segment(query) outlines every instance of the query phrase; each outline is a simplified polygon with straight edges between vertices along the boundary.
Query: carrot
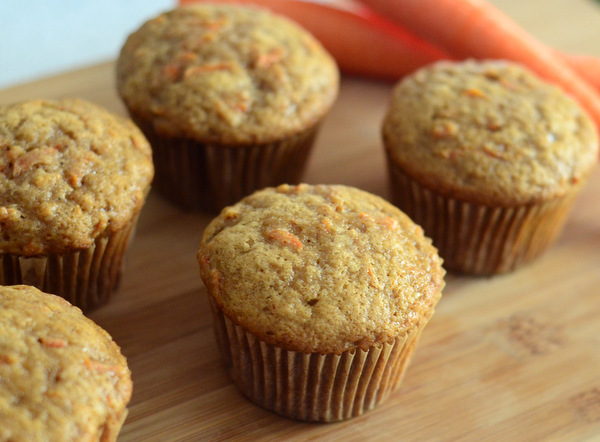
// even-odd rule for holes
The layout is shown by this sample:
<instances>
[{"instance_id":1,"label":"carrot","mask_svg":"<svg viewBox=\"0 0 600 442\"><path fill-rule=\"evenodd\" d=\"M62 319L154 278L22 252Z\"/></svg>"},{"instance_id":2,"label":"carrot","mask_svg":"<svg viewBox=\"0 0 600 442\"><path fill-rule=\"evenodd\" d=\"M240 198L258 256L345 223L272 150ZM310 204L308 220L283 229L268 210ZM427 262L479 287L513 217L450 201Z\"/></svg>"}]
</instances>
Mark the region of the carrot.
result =
<instances>
[{"instance_id":1,"label":"carrot","mask_svg":"<svg viewBox=\"0 0 600 442\"><path fill-rule=\"evenodd\" d=\"M277 242L282 245L290 247L293 250L298 251L302 250L304 246L300 240L293 234L285 230L281 229L273 229L265 232L265 237L270 240Z\"/></svg>"},{"instance_id":2,"label":"carrot","mask_svg":"<svg viewBox=\"0 0 600 442\"><path fill-rule=\"evenodd\" d=\"M196 3L223 3L250 4L266 8L276 13L284 15L298 23L314 35L334 57L342 71L349 74L392 80L396 80L419 67L442 58L450 58L444 52L433 45L415 36L384 18L374 14L365 8L350 10L327 5L299 0L180 0L181 5Z\"/></svg>"},{"instance_id":3,"label":"carrot","mask_svg":"<svg viewBox=\"0 0 600 442\"><path fill-rule=\"evenodd\" d=\"M42 337L41 337L37 339L43 346L51 348L62 348L66 347L69 343L65 340L60 338Z\"/></svg>"},{"instance_id":4,"label":"carrot","mask_svg":"<svg viewBox=\"0 0 600 442\"><path fill-rule=\"evenodd\" d=\"M582 77L586 79L590 85L594 86L600 93L600 57L585 55L562 53L558 53L570 67L579 73Z\"/></svg>"},{"instance_id":5,"label":"carrot","mask_svg":"<svg viewBox=\"0 0 600 442\"><path fill-rule=\"evenodd\" d=\"M506 59L524 64L543 78L558 85L575 98L589 113L600 128L600 93L596 90L548 47L521 28L500 10L484 0L358 0L363 4L424 39L438 46L455 57L491 58Z\"/></svg>"}]
</instances>

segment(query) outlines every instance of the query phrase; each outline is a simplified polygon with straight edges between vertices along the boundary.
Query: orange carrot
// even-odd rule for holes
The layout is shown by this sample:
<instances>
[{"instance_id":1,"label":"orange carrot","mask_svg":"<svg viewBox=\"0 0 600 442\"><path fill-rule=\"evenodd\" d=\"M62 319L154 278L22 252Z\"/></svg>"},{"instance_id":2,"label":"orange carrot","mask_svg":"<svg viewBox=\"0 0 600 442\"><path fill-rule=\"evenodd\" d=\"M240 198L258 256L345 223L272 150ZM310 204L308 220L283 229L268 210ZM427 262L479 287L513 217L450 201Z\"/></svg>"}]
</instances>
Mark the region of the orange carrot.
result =
<instances>
[{"instance_id":1,"label":"orange carrot","mask_svg":"<svg viewBox=\"0 0 600 442\"><path fill-rule=\"evenodd\" d=\"M562 58L568 63L570 67L579 73L579 75L586 79L590 85L594 86L600 93L600 57L588 55L584 55L563 53L559 53Z\"/></svg>"},{"instance_id":2,"label":"orange carrot","mask_svg":"<svg viewBox=\"0 0 600 442\"><path fill-rule=\"evenodd\" d=\"M396 80L419 67L442 58L450 58L444 52L433 45L415 36L389 21L363 8L353 10L343 9L327 5L299 0L180 0L181 5L204 2L211 3L223 3L250 4L266 8L276 13L284 15L298 23L313 34L335 58L341 70L345 73L385 79Z\"/></svg>"},{"instance_id":3,"label":"orange carrot","mask_svg":"<svg viewBox=\"0 0 600 442\"><path fill-rule=\"evenodd\" d=\"M298 251L302 250L304 246L300 240L293 234L286 230L280 229L273 229L265 232L265 236L267 239L275 241L285 246L289 247L293 250Z\"/></svg>"},{"instance_id":4,"label":"orange carrot","mask_svg":"<svg viewBox=\"0 0 600 442\"><path fill-rule=\"evenodd\" d=\"M69 343L65 340L60 338L42 337L41 337L37 339L43 346L53 348L62 348L66 347Z\"/></svg>"},{"instance_id":5,"label":"orange carrot","mask_svg":"<svg viewBox=\"0 0 600 442\"><path fill-rule=\"evenodd\" d=\"M598 92L548 47L533 37L500 10L484 0L358 0L363 4L424 39L438 46L452 55L460 58L465 57L507 59L524 64L547 80L556 84L572 95L589 113L600 128L600 93Z\"/></svg>"}]
</instances>

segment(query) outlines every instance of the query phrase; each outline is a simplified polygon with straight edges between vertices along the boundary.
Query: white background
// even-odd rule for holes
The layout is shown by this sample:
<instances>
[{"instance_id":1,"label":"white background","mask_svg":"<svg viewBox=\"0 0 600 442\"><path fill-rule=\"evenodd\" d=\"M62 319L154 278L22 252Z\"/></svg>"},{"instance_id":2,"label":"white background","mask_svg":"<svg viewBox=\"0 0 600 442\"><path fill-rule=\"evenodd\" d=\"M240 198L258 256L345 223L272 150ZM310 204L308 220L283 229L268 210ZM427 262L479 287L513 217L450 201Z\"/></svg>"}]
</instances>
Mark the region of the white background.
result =
<instances>
[{"instance_id":1,"label":"white background","mask_svg":"<svg viewBox=\"0 0 600 442\"><path fill-rule=\"evenodd\" d=\"M126 37L148 19L175 6L176 0L0 0L0 88L26 82L72 69L91 65L116 58Z\"/></svg>"}]
</instances>

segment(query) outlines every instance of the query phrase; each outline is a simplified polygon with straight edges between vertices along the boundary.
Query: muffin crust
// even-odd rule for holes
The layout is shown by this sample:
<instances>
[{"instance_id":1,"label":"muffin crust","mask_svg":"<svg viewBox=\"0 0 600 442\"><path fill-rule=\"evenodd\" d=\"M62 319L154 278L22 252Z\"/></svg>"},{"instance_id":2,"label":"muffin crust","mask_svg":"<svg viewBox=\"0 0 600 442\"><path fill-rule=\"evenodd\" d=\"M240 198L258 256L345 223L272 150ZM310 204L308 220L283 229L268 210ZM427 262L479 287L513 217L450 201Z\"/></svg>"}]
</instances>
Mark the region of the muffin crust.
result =
<instances>
[{"instance_id":1,"label":"muffin crust","mask_svg":"<svg viewBox=\"0 0 600 442\"><path fill-rule=\"evenodd\" d=\"M37 100L0 107L0 232L0 250L5 253L33 255L51 252L58 253L89 247L98 235L106 231L116 231L122 228L140 211L153 176L153 169L150 146L142 134L132 122L111 114L98 106L80 99Z\"/></svg>"},{"instance_id":2,"label":"muffin crust","mask_svg":"<svg viewBox=\"0 0 600 442\"><path fill-rule=\"evenodd\" d=\"M412 328L437 301L444 285L441 261L429 239L424 237L421 229L399 210L381 198L351 187L332 185L309 186L304 184L297 186L284 185L259 191L223 211L205 230L198 253L201 275L213 297L228 318L268 343L290 350L308 353L339 353L354 348L366 349L383 342L389 342Z\"/></svg>"},{"instance_id":3,"label":"muffin crust","mask_svg":"<svg viewBox=\"0 0 600 442\"><path fill-rule=\"evenodd\" d=\"M200 141L239 145L268 142L295 134L318 121L329 109L338 92L339 73L334 61L317 40L293 22L261 9L230 5L208 5L182 7L167 12L147 22L129 37L122 49L117 66L118 89L130 112L143 120L152 122L155 130L163 135L195 139Z\"/></svg>"},{"instance_id":4,"label":"muffin crust","mask_svg":"<svg viewBox=\"0 0 600 442\"><path fill-rule=\"evenodd\" d=\"M80 310L59 297L42 292L30 286L0 286L0 322L2 329L0 336L0 414L2 421L0 428L0 440L50 440L79 441L116 440L116 436L126 415L126 407L133 391L129 368L119 348L106 331L84 316Z\"/></svg>"},{"instance_id":5,"label":"muffin crust","mask_svg":"<svg viewBox=\"0 0 600 442\"><path fill-rule=\"evenodd\" d=\"M383 127L383 138L390 158L417 182L443 195L486 205L513 206L542 202L563 196L588 176L598 156L598 136L592 121L573 100L556 87L544 82L519 65L502 61L468 61L458 63L443 61L422 69L399 83L395 90Z\"/></svg>"}]
</instances>

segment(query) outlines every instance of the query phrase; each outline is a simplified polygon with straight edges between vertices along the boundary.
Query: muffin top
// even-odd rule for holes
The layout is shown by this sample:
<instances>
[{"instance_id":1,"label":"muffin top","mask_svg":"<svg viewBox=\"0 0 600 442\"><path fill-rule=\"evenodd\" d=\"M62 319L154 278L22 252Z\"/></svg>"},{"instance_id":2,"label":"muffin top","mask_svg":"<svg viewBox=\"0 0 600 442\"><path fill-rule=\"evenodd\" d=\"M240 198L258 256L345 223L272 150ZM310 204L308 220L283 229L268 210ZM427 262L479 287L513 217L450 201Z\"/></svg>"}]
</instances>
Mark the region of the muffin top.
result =
<instances>
[{"instance_id":1,"label":"muffin top","mask_svg":"<svg viewBox=\"0 0 600 442\"><path fill-rule=\"evenodd\" d=\"M201 275L211 295L228 318L268 343L290 350L308 353L339 353L356 347L365 349L383 342L389 342L409 330L424 317L430 315L441 294L444 272L437 251L420 228L398 209L379 197L354 188L338 185L324 185L312 186L303 184L295 187L287 185L264 189L223 210L209 225L204 232L198 254Z\"/></svg>"},{"instance_id":2,"label":"muffin top","mask_svg":"<svg viewBox=\"0 0 600 442\"><path fill-rule=\"evenodd\" d=\"M336 63L315 38L290 20L261 9L234 5L203 4L177 8L148 21L129 37L121 51L117 65L117 83L120 94L132 114L152 123L156 131L167 136L187 137L201 141L236 145L271 141L292 135L316 123L329 110L338 92L339 74Z\"/></svg>"},{"instance_id":3,"label":"muffin top","mask_svg":"<svg viewBox=\"0 0 600 442\"><path fill-rule=\"evenodd\" d=\"M115 421L124 419L127 405L132 393L132 382L126 360L108 333L82 314L80 310L59 297L41 292L32 286L0 286L0 322L2 329L0 336L0 414L2 422L0 426L0 440L101 440L102 432Z\"/></svg>"},{"instance_id":4,"label":"muffin top","mask_svg":"<svg viewBox=\"0 0 600 442\"><path fill-rule=\"evenodd\" d=\"M31 101L0 107L0 252L33 255L51 252L58 253L90 246L98 235L107 230L118 231L140 210L154 173L149 143L132 122L111 114L98 106L80 99L64 99L55 101L43 100Z\"/></svg>"},{"instance_id":5,"label":"muffin top","mask_svg":"<svg viewBox=\"0 0 600 442\"><path fill-rule=\"evenodd\" d=\"M561 196L588 176L598 157L598 134L593 123L576 102L555 86L545 83L525 68L510 62L487 60L481 61L467 60L462 62L439 62L423 68L403 80L396 87L382 129L385 146L392 161L419 183L447 196L487 205L513 206L545 201Z\"/></svg>"}]
</instances>

